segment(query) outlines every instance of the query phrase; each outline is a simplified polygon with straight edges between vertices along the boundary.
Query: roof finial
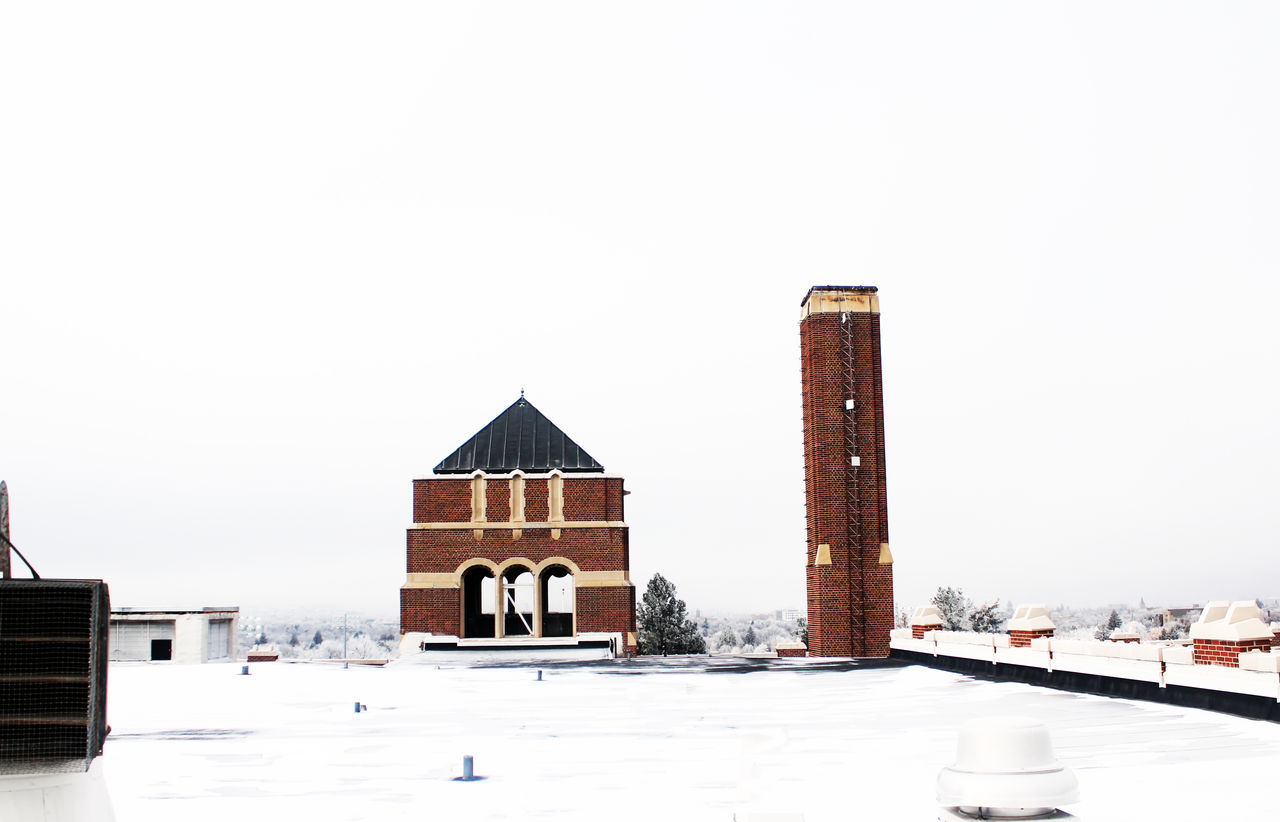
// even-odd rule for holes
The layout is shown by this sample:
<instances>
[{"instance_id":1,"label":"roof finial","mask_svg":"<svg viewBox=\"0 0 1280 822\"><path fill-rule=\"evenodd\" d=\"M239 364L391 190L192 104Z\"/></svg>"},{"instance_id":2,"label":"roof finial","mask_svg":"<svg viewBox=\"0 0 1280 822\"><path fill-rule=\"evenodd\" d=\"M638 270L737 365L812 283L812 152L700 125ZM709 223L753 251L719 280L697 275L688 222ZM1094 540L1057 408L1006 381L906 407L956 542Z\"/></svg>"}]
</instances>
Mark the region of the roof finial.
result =
<instances>
[{"instance_id":1,"label":"roof finial","mask_svg":"<svg viewBox=\"0 0 1280 822\"><path fill-rule=\"evenodd\" d=\"M523 399L525 394L525 390L524 387L521 387L520 392L520 398Z\"/></svg>"}]
</instances>

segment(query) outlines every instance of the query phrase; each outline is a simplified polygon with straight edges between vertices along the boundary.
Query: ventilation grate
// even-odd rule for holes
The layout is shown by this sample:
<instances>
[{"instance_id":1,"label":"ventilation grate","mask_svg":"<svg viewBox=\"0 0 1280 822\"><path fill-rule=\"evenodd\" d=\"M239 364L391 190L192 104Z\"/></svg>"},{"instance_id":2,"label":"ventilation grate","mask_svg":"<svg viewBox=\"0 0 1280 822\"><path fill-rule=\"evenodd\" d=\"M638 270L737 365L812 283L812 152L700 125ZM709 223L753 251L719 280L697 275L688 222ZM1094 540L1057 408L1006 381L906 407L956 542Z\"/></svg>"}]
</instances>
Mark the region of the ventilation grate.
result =
<instances>
[{"instance_id":1,"label":"ventilation grate","mask_svg":"<svg viewBox=\"0 0 1280 822\"><path fill-rule=\"evenodd\" d=\"M94 757L100 755L107 731L105 719L107 646L109 605L107 585L97 580L39 580L0 580L0 774L48 773L86 770Z\"/></svg>"}]
</instances>

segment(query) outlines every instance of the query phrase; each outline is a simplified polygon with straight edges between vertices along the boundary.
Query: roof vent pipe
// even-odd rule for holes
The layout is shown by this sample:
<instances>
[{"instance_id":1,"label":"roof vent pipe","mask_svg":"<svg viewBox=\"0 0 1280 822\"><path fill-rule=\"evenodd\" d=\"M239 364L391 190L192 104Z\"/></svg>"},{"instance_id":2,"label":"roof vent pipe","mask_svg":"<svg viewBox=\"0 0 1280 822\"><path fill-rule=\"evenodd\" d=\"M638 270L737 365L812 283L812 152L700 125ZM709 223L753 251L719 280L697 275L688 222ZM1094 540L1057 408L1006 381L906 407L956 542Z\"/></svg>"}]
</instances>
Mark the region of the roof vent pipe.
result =
<instances>
[{"instance_id":1,"label":"roof vent pipe","mask_svg":"<svg viewBox=\"0 0 1280 822\"><path fill-rule=\"evenodd\" d=\"M1060 810L1059 806L1080 801L1076 776L1055 758L1047 726L1035 720L1019 717L989 717L968 721L961 729L958 740L956 762L939 772L936 788L938 801L942 808L938 820L1009 819L1074 819L1072 815Z\"/></svg>"}]
</instances>

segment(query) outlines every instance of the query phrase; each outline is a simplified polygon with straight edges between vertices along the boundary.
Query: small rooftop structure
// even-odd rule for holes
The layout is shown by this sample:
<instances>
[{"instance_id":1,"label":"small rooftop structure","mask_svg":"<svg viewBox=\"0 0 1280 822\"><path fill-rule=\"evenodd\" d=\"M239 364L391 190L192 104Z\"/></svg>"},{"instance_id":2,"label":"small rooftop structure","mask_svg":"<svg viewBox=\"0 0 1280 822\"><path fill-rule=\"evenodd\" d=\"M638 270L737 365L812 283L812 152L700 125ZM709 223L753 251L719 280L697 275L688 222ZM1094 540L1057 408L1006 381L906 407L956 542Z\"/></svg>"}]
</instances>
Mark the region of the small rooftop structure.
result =
<instances>
[{"instance_id":1,"label":"small rooftop structure","mask_svg":"<svg viewBox=\"0 0 1280 822\"><path fill-rule=\"evenodd\" d=\"M1269 640L1272 634L1270 626L1262 621L1260 611L1254 601L1246 600L1229 604L1225 601L1210 602L1205 608L1199 620L1190 627L1190 634L1193 640L1198 639L1237 642L1262 639Z\"/></svg>"},{"instance_id":2,"label":"small rooftop structure","mask_svg":"<svg viewBox=\"0 0 1280 822\"><path fill-rule=\"evenodd\" d=\"M924 632L939 629L944 625L938 607L934 605L926 605L915 608L909 623L913 637L918 639L923 637Z\"/></svg>"},{"instance_id":3,"label":"small rooftop structure","mask_svg":"<svg viewBox=\"0 0 1280 822\"><path fill-rule=\"evenodd\" d=\"M1194 663L1238 667L1239 654L1257 651L1269 651L1274 639L1270 626L1261 620L1261 612L1254 601L1244 600L1229 604L1225 601L1208 602L1198 621L1190 627L1190 633L1193 643L1193 657Z\"/></svg>"},{"instance_id":4,"label":"small rooftop structure","mask_svg":"<svg viewBox=\"0 0 1280 822\"><path fill-rule=\"evenodd\" d=\"M1011 631L1029 631L1054 630L1056 627L1045 604L1018 605L1006 628Z\"/></svg>"},{"instance_id":5,"label":"small rooftop structure","mask_svg":"<svg viewBox=\"0 0 1280 822\"><path fill-rule=\"evenodd\" d=\"M238 607L222 607L197 610L149 610L121 609L112 611L110 617L110 658L112 662L133 661L172 661L182 663L199 663L234 660L237 650Z\"/></svg>"}]
</instances>

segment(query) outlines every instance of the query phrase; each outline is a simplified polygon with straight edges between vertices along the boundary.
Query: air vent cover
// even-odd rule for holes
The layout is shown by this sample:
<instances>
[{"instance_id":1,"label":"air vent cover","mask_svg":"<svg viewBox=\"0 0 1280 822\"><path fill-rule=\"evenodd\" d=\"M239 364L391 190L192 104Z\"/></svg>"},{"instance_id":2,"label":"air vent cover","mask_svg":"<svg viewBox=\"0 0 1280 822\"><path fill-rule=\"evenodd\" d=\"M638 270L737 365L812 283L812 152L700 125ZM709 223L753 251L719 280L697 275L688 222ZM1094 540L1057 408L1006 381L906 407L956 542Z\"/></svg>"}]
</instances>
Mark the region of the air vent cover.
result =
<instances>
[{"instance_id":1,"label":"air vent cover","mask_svg":"<svg viewBox=\"0 0 1280 822\"><path fill-rule=\"evenodd\" d=\"M0 775L86 771L94 757L100 755L107 732L106 713L107 644L110 607L107 585L99 580L37 580L0 580Z\"/></svg>"}]
</instances>

